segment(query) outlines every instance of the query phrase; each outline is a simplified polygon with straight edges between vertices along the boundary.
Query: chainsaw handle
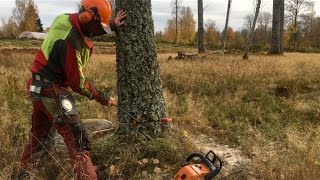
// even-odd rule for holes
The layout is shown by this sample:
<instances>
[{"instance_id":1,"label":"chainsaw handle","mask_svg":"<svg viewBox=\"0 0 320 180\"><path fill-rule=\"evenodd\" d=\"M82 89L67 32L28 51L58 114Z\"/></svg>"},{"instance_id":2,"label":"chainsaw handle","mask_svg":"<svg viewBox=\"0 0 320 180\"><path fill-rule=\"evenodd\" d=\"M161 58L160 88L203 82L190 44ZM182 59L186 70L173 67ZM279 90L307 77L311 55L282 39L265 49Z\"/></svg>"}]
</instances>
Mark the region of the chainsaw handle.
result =
<instances>
[{"instance_id":1,"label":"chainsaw handle","mask_svg":"<svg viewBox=\"0 0 320 180\"><path fill-rule=\"evenodd\" d=\"M206 165L210 170L213 169L213 165L203 154L199 153L193 153L189 155L186 160L189 164L191 160L195 157L199 157Z\"/></svg>"},{"instance_id":2,"label":"chainsaw handle","mask_svg":"<svg viewBox=\"0 0 320 180\"><path fill-rule=\"evenodd\" d=\"M210 160L206 158L203 154L199 153L193 153L189 155L186 160L188 164L194 157L199 157L205 164L208 168L210 171L210 172L205 178L205 180L212 180L213 177L217 175L220 171L222 164L220 164L220 167L218 168L214 166L212 162L208 161ZM220 159L218 160L221 162Z\"/></svg>"}]
</instances>

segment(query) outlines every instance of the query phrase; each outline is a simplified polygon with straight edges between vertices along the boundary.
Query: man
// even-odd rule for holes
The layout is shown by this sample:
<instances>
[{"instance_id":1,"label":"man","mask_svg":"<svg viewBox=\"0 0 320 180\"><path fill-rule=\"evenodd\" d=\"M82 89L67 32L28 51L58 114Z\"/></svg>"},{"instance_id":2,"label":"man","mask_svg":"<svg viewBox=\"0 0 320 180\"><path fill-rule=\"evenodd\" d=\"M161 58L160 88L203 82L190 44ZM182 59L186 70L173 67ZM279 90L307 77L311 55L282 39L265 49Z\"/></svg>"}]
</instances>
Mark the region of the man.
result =
<instances>
[{"instance_id":1,"label":"man","mask_svg":"<svg viewBox=\"0 0 320 180\"><path fill-rule=\"evenodd\" d=\"M110 106L116 105L117 101L107 96L103 93L93 88L84 77L84 68L93 50L93 46L87 37L99 36L115 30L124 24L124 20L127 15L125 11L119 11L114 20L110 21L112 11L108 0L82 0L82 9L77 14L64 14L57 17L54 21L46 38L36 56L31 69L32 77L28 82L28 89L33 103L32 122L31 137L23 152L20 163L20 168L18 172L15 176L19 178L24 178L28 176L27 169L29 164L36 163L42 157L47 154L49 149L53 144L53 138L55 130L63 136L71 161L72 168L77 179L97 179L96 173L89 156L89 143L85 129L76 110L74 97L64 88L69 87L75 92L95 100L103 105Z\"/></svg>"}]
</instances>

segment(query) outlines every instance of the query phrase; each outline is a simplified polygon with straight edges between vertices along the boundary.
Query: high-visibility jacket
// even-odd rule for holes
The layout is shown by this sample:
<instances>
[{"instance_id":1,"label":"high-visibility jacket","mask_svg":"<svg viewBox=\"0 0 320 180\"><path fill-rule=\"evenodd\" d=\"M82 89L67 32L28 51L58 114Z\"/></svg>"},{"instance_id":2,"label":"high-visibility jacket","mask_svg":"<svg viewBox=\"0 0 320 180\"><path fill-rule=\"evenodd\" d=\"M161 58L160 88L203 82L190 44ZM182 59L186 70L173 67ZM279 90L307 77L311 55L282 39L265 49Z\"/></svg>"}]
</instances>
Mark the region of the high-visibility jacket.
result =
<instances>
[{"instance_id":1,"label":"high-visibility jacket","mask_svg":"<svg viewBox=\"0 0 320 180\"><path fill-rule=\"evenodd\" d=\"M62 14L55 19L40 49L37 53L31 69L32 73L40 75L47 79L64 87L70 87L75 92L86 96L90 99L94 98L99 94L86 80L84 76L84 69L88 61L93 49L93 45L84 35L81 30L78 18L78 14Z\"/></svg>"}]
</instances>

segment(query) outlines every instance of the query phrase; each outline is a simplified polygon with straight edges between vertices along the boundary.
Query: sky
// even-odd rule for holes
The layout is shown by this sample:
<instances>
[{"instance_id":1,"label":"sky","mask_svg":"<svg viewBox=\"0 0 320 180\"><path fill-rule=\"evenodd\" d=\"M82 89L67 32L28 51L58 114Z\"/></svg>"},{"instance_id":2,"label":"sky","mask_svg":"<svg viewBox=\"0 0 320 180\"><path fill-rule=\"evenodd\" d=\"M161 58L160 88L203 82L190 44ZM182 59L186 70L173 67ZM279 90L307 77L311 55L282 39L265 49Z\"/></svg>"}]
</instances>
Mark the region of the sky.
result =
<instances>
[{"instance_id":1,"label":"sky","mask_svg":"<svg viewBox=\"0 0 320 180\"><path fill-rule=\"evenodd\" d=\"M39 10L39 14L44 27L44 28L49 27L56 16L63 13L72 13L77 11L77 3L81 0L34 0ZM209 18L214 20L219 30L223 29L228 0L202 0L205 8L204 15L204 22L206 22ZM244 18L247 14L252 14L254 10L253 4L253 0L233 0L231 10L229 24L233 29L238 30L243 26ZM156 31L164 30L167 20L171 17L172 5L173 0L151 0L152 4L152 8L155 30ZM0 0L0 19L6 19L12 15L12 10L15 6L15 0ZM181 6L190 6L194 14L195 19L197 22L197 0L182 0ZM272 0L262 0L262 4L261 11L272 12ZM317 11L317 15L320 16L320 0L315 0L315 10Z\"/></svg>"}]
</instances>

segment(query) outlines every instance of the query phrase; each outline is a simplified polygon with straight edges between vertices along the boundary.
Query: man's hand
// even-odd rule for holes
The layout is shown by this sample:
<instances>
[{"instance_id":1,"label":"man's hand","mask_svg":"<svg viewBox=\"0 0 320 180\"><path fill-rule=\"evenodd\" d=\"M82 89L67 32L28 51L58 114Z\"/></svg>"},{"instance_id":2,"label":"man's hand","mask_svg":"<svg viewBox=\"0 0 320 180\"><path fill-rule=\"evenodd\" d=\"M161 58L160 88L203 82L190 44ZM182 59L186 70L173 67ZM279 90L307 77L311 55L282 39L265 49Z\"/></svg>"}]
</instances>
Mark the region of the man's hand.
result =
<instances>
[{"instance_id":1,"label":"man's hand","mask_svg":"<svg viewBox=\"0 0 320 180\"><path fill-rule=\"evenodd\" d=\"M106 94L103 92L99 91L99 97L95 100L98 102L102 105L109 106L116 106L117 104L117 100L113 98L111 98Z\"/></svg>"},{"instance_id":2,"label":"man's hand","mask_svg":"<svg viewBox=\"0 0 320 180\"><path fill-rule=\"evenodd\" d=\"M124 20L127 15L126 11L122 10L120 10L117 14L114 20L115 24L118 28L124 25L125 21L126 20Z\"/></svg>"},{"instance_id":3,"label":"man's hand","mask_svg":"<svg viewBox=\"0 0 320 180\"><path fill-rule=\"evenodd\" d=\"M113 98L110 98L109 103L108 101L108 106L117 106L117 100Z\"/></svg>"}]
</instances>

